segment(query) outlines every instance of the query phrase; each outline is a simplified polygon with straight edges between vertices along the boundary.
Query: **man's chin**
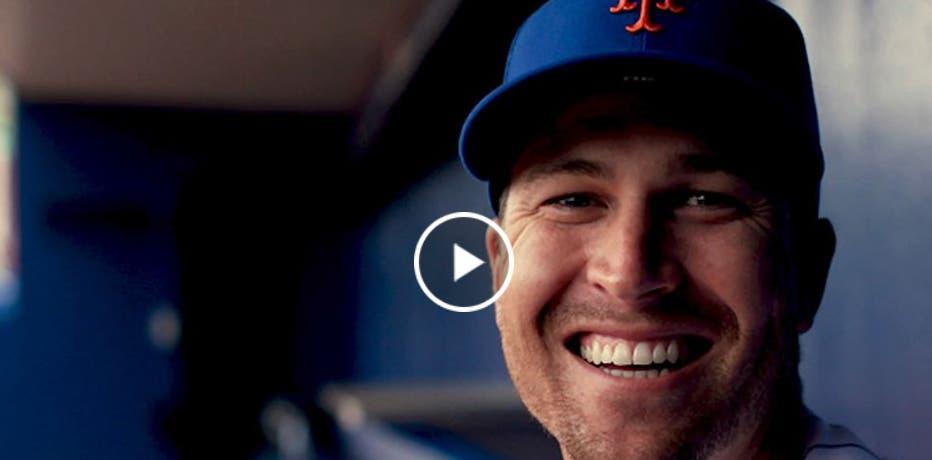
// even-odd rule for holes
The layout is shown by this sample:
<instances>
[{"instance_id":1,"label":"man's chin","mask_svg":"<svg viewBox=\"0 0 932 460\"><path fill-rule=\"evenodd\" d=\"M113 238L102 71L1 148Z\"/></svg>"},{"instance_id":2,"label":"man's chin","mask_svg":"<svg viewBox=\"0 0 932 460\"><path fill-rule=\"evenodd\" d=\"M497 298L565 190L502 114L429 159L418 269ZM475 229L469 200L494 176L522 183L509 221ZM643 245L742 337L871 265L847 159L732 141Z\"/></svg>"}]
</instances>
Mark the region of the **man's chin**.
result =
<instances>
[{"instance_id":1,"label":"man's chin","mask_svg":"<svg viewBox=\"0 0 932 460\"><path fill-rule=\"evenodd\" d=\"M774 380L768 369L774 369L777 364L762 357L740 360L713 348L709 353L690 367L681 369L675 378L648 380L624 380L608 377L599 369L593 371L574 362L554 373L550 385L559 404L546 401L537 401L547 412L545 418L539 417L546 427L559 440L565 458L576 460L595 458L702 458L733 442L741 429L753 430L756 422L746 417L750 414L766 415L769 402L763 396Z\"/></svg>"},{"instance_id":2,"label":"man's chin","mask_svg":"<svg viewBox=\"0 0 932 460\"><path fill-rule=\"evenodd\" d=\"M555 404L551 401L537 401L542 411L532 410L561 444L565 458L579 460L593 458L669 458L694 449L689 446L704 435L709 420L720 417L728 398L725 372L711 360L694 362L694 366L669 375L666 379L632 380L606 375L602 370L574 361L552 375L559 376L550 382L561 404ZM529 404L534 398L529 395L521 395Z\"/></svg>"},{"instance_id":3,"label":"man's chin","mask_svg":"<svg viewBox=\"0 0 932 460\"><path fill-rule=\"evenodd\" d=\"M602 458L623 459L655 459L668 458L681 450L690 428L684 425L681 418L664 414L653 414L646 420L632 420L629 416L622 419L602 413L592 415L594 420L570 432L557 435L563 450L565 458L575 460Z\"/></svg>"},{"instance_id":4,"label":"man's chin","mask_svg":"<svg viewBox=\"0 0 932 460\"><path fill-rule=\"evenodd\" d=\"M592 398L581 403L575 416L565 417L583 422L578 426L562 426L552 430L566 450L566 457L574 459L599 458L663 458L679 450L685 440L692 437L694 419L688 415L693 411L700 411L704 409L688 403L679 398L663 397L653 395L642 398L615 397L612 401L602 401Z\"/></svg>"}]
</instances>

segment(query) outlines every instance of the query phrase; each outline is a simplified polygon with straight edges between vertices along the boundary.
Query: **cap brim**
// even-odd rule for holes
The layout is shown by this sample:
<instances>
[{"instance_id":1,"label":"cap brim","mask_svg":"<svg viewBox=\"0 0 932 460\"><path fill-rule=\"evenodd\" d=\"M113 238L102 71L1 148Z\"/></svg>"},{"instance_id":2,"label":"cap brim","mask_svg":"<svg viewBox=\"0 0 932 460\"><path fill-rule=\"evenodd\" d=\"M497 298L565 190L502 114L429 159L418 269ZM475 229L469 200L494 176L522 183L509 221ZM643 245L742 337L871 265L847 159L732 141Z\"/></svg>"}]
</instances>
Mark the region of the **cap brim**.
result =
<instances>
[{"instance_id":1,"label":"cap brim","mask_svg":"<svg viewBox=\"0 0 932 460\"><path fill-rule=\"evenodd\" d=\"M510 163L539 129L559 116L561 112L571 105L593 95L614 92L640 92L665 95L669 101L681 98L683 108L695 108L706 100L719 112L725 110L726 101L742 102L750 100L748 92L758 93L753 82L728 70L698 62L684 62L681 58L656 54L634 55L629 54L622 56L612 55L566 63L525 76L499 87L483 99L469 115L461 131L459 151L462 162L471 173L480 180L488 180L510 169Z\"/></svg>"}]
</instances>

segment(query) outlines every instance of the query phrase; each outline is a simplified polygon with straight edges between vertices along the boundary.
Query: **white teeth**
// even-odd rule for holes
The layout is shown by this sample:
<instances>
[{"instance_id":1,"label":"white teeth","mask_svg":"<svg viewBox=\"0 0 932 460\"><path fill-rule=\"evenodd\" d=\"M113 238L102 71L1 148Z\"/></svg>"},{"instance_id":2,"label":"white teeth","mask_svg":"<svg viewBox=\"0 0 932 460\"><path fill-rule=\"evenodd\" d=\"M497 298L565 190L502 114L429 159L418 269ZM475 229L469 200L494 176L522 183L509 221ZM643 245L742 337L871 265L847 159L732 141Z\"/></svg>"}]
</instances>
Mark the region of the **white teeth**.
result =
<instances>
[{"instance_id":1,"label":"white teeth","mask_svg":"<svg viewBox=\"0 0 932 460\"><path fill-rule=\"evenodd\" d=\"M671 341L666 350L666 358L669 362L674 364L678 361L679 355L679 351L677 341Z\"/></svg>"},{"instance_id":2,"label":"white teeth","mask_svg":"<svg viewBox=\"0 0 932 460\"><path fill-rule=\"evenodd\" d=\"M638 365L650 365L653 361L649 343L641 342L636 345L634 350L633 357L633 364Z\"/></svg>"},{"instance_id":3,"label":"white teeth","mask_svg":"<svg viewBox=\"0 0 932 460\"><path fill-rule=\"evenodd\" d=\"M659 343L655 345L652 353L653 363L660 364L664 363L667 358L666 351L666 347L664 343Z\"/></svg>"},{"instance_id":4,"label":"white teeth","mask_svg":"<svg viewBox=\"0 0 932 460\"><path fill-rule=\"evenodd\" d=\"M629 365L632 363L630 347L624 342L620 342L615 346L614 353L612 359L612 363L619 366L624 365Z\"/></svg>"},{"instance_id":5,"label":"white teeth","mask_svg":"<svg viewBox=\"0 0 932 460\"><path fill-rule=\"evenodd\" d=\"M650 379L669 374L669 369L658 370L654 369L648 370L641 370L637 371L617 369L611 369L602 367L601 370L608 375L630 379L634 378L637 379Z\"/></svg>"},{"instance_id":6,"label":"white teeth","mask_svg":"<svg viewBox=\"0 0 932 460\"><path fill-rule=\"evenodd\" d=\"M601 358L601 362L607 364L612 363L613 357L613 348L610 344L606 344L602 349Z\"/></svg>"},{"instance_id":7,"label":"white teeth","mask_svg":"<svg viewBox=\"0 0 932 460\"><path fill-rule=\"evenodd\" d=\"M580 355L587 361L597 366L604 365L626 366L630 365L645 366L668 363L675 364L680 360L680 346L678 340L670 340L669 343L658 342L654 343L644 342L635 343L633 350L630 342L621 341L611 344L601 344L597 341L593 341L589 346L580 345ZM644 374L640 377L635 373L634 378L651 378L651 374ZM663 372L658 371L658 375L664 375L668 370L664 369ZM617 376L628 376L623 373L610 374Z\"/></svg>"}]
</instances>

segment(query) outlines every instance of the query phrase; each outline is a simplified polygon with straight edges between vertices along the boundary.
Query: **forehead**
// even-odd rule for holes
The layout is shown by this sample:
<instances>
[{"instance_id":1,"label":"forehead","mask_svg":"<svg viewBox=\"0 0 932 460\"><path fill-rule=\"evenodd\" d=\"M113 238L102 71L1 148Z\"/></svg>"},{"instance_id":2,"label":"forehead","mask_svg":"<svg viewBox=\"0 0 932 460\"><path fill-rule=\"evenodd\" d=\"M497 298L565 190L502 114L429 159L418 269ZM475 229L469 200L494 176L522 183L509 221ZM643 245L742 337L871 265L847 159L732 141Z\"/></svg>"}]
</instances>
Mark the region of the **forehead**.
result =
<instances>
[{"instance_id":1,"label":"forehead","mask_svg":"<svg viewBox=\"0 0 932 460\"><path fill-rule=\"evenodd\" d=\"M564 172L606 177L614 158L618 157L619 150L627 154L639 154L670 173L682 171L693 172L725 172L742 176L741 162L718 142L713 142L701 127L691 123L689 118L670 107L630 95L621 94L590 98L568 107L546 130L540 131L517 157L511 172L512 179L519 175L524 179L536 179L549 174ZM602 161L590 161L599 157Z\"/></svg>"},{"instance_id":2,"label":"forehead","mask_svg":"<svg viewBox=\"0 0 932 460\"><path fill-rule=\"evenodd\" d=\"M558 135L542 139L523 153L515 164L513 176L521 176L521 181L532 182L558 173L568 173L605 179L614 179L616 165L622 160L630 160L627 164L667 174L683 172L727 172L737 174L726 159L712 150L700 139L688 133L649 124L634 124L622 128L591 131L585 129L565 132Z\"/></svg>"}]
</instances>

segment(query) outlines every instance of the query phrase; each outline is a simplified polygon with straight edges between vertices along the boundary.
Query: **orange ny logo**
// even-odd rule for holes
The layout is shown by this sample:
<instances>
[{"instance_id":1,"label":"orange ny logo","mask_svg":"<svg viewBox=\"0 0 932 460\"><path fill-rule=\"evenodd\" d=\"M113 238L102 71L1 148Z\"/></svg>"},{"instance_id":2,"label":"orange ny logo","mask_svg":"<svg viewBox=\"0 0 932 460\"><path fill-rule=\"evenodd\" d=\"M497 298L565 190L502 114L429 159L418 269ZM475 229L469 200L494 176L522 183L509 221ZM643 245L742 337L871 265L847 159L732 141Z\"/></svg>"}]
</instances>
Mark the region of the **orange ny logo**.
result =
<instances>
[{"instance_id":1,"label":"orange ny logo","mask_svg":"<svg viewBox=\"0 0 932 460\"><path fill-rule=\"evenodd\" d=\"M617 14L627 12L637 8L640 1L640 18L633 24L626 26L626 30L632 33L636 33L645 30L649 32L657 32L663 29L661 25L652 21L650 14L653 6L662 11L667 11L678 14L684 12L685 8L681 5L677 5L677 0L665 0L659 1L655 4L653 0L620 0L616 6L610 8L610 13Z\"/></svg>"}]
</instances>

